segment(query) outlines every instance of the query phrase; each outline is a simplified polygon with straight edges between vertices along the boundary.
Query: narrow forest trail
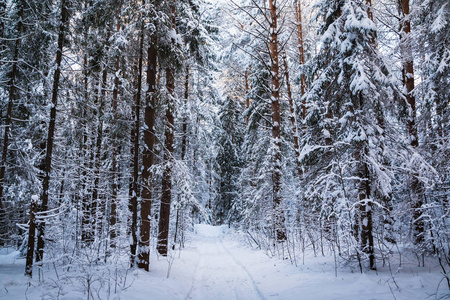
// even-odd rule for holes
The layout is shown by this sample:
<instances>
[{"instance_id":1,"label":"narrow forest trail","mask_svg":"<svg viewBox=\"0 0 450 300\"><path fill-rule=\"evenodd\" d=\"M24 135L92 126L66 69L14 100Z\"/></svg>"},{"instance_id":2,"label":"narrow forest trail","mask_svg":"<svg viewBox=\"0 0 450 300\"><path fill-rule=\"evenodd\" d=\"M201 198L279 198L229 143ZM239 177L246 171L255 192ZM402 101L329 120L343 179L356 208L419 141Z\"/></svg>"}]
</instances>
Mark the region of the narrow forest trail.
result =
<instances>
[{"instance_id":1,"label":"narrow forest trail","mask_svg":"<svg viewBox=\"0 0 450 300\"><path fill-rule=\"evenodd\" d=\"M30 280L23 275L25 260L19 257L17 251L6 253L0 252L0 299L21 299L38 300L42 299L77 300L115 299L134 300L325 300L414 300L435 299L436 288L442 279L438 265L428 264L427 268L416 267L414 257L404 258L403 267L398 269L392 261L392 269L380 266L377 272L368 272L361 274L344 265L338 270L338 276L334 275L334 262L330 255L324 257L307 252L304 266L300 264L296 267L288 260L281 260L276 257L270 258L264 251L250 248L245 242L245 234L230 230L225 226L217 227L202 224L194 226L194 232L188 233L185 248L169 252L168 257L162 257L151 251L150 272L137 269L129 270L127 253L114 264L109 265L93 264L90 269L73 263L70 272L54 265L50 262L43 267L43 276L35 276ZM448 295L448 290L441 284L439 296ZM87 278L91 279L90 296L87 296ZM40 274L35 267L34 274Z\"/></svg>"},{"instance_id":2,"label":"narrow forest trail","mask_svg":"<svg viewBox=\"0 0 450 300\"><path fill-rule=\"evenodd\" d=\"M257 286L254 279L245 266L226 247L223 242L223 235L221 227L203 226L196 227L197 234L194 240L199 246L198 248L199 260L196 266L191 289L187 295L186 299L208 300L213 299L265 299L261 292Z\"/></svg>"},{"instance_id":3,"label":"narrow forest trail","mask_svg":"<svg viewBox=\"0 0 450 300\"><path fill-rule=\"evenodd\" d=\"M294 266L290 260L281 260L275 257L270 258L264 251L250 248L244 241L246 236L229 229L225 226L217 227L203 224L195 225L194 233L190 234L185 248L171 253L172 257L164 258L153 255L150 273L146 274L142 272L134 273L138 276L132 287L122 294L122 299L145 300L149 294L152 300L266 300L274 299L285 300L393 300L422 300L433 294L440 278L424 269L410 266L404 272L398 269L393 282L393 274L387 269L380 268L378 272L368 272L364 274L353 272L347 267L340 269L337 278L334 273L334 263L330 257L315 256L308 252L305 265ZM169 264L169 276L166 276Z\"/></svg>"}]
</instances>

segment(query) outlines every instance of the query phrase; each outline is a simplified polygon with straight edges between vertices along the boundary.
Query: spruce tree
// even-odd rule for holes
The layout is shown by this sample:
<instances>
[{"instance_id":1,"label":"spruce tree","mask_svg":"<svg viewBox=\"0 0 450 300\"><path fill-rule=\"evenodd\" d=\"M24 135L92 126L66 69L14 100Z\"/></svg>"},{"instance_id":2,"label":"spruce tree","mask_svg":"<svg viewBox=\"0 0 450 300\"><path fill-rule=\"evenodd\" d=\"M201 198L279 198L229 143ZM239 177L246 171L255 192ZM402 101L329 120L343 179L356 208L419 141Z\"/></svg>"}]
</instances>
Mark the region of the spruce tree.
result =
<instances>
[{"instance_id":1,"label":"spruce tree","mask_svg":"<svg viewBox=\"0 0 450 300\"><path fill-rule=\"evenodd\" d=\"M388 163L392 158L386 157L388 144L386 137L388 133L385 114L386 100L390 98L395 91L390 75L376 47L376 26L372 19L370 2L322 0L318 2L319 15L323 17L326 23L320 27L322 47L319 53L311 63L315 71L311 88L305 96L309 106L307 118L308 134L303 151L303 162L308 165L310 180L306 198L310 201L314 199L321 201L321 216L325 232L330 235L331 242L339 245L339 240L352 240L358 245L349 251L356 251L357 258L368 257L370 269L375 269L375 240L376 220L381 219L385 211L376 209L385 205L383 201L391 192L391 177Z\"/></svg>"}]
</instances>

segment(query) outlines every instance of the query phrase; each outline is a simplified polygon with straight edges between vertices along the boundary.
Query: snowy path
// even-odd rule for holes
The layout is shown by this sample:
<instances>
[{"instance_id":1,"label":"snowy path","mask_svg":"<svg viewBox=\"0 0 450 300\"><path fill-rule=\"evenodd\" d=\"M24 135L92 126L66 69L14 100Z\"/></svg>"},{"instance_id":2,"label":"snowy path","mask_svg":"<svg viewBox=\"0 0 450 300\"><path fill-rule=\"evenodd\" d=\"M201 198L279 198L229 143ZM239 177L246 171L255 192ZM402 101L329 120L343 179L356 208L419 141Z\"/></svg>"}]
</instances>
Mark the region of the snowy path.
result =
<instances>
[{"instance_id":1,"label":"snowy path","mask_svg":"<svg viewBox=\"0 0 450 300\"><path fill-rule=\"evenodd\" d=\"M175 254L175 258L168 278L163 277L167 272L167 263L171 261L153 256L152 269L148 274L140 272L133 287L122 295L122 299L148 299L145 295L152 295L151 300L272 300L381 300L424 300L434 294L438 283L442 278L439 274L437 266L433 266L436 272L429 272L430 269L419 268L412 266L395 271L395 284L392 279L392 274L386 268L363 274L352 272L347 268L340 270L338 276L334 276L334 265L332 257L314 257L313 253L308 253L305 265L293 266L289 260L280 260L276 258L269 258L263 251L252 249L242 243L241 238L226 227L215 227L201 224L195 226L195 233L191 235L185 249ZM395 288L398 283L399 289Z\"/></svg>"},{"instance_id":2,"label":"snowy path","mask_svg":"<svg viewBox=\"0 0 450 300\"><path fill-rule=\"evenodd\" d=\"M306 253L305 265L293 266L290 261L270 258L261 250L252 249L243 243L243 236L225 227L215 227L207 225L195 225L195 233L189 235L185 248L181 250L171 251L168 257L161 257L152 251L151 258L150 273L137 269L129 272L126 253L117 265L97 266L90 269L75 265L71 272L65 274L61 268L55 269L50 264L44 268L44 281L37 276L30 281L23 275L25 259L16 257L16 253L0 253L0 298L9 300L22 299L36 300L40 299L87 300L86 277L92 280L91 299L160 300L329 300L411 300L440 299L435 297L436 289L442 278L439 267L435 262L430 261L425 269L417 267L414 256L403 255L404 266L400 268L393 260L392 265L392 274L387 267L379 267L378 272L368 272L363 274L352 272L350 267L342 266L336 278L334 274L334 262L331 256L315 256L311 253ZM448 289L442 284L439 292L440 296L449 295ZM122 281L116 285L117 273L116 267L120 269Z\"/></svg>"},{"instance_id":3,"label":"snowy path","mask_svg":"<svg viewBox=\"0 0 450 300\"><path fill-rule=\"evenodd\" d=\"M186 299L208 300L213 299L265 299L258 288L253 278L246 268L225 246L222 239L222 232L220 227L198 227L196 241L200 246L198 249L199 257L199 261L196 267L191 288Z\"/></svg>"}]
</instances>

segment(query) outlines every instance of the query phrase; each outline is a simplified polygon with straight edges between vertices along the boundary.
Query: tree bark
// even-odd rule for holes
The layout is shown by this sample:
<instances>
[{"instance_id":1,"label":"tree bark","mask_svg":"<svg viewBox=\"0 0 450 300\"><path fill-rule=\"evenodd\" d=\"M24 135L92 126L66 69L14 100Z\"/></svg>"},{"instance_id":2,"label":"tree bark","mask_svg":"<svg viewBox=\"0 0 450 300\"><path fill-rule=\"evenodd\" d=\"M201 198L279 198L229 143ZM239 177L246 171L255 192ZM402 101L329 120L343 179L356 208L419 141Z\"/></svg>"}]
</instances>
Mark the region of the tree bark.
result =
<instances>
[{"instance_id":1,"label":"tree bark","mask_svg":"<svg viewBox=\"0 0 450 300\"><path fill-rule=\"evenodd\" d=\"M187 118L185 117L184 116L183 121L182 129L183 133L182 137L181 154L181 158L184 162L187 146ZM189 96L189 83L190 73L189 66L186 66L186 70L184 88L184 102L186 111L187 111L187 107Z\"/></svg>"},{"instance_id":2,"label":"tree bark","mask_svg":"<svg viewBox=\"0 0 450 300\"><path fill-rule=\"evenodd\" d=\"M298 132L297 127L298 129L294 103L292 95L289 72L287 61L285 52L283 55L283 61L285 72L286 86L289 105L290 111L290 118L294 140L294 147L296 158L297 171L300 179L303 177L303 171L299 160L300 152L299 139Z\"/></svg>"},{"instance_id":3,"label":"tree bark","mask_svg":"<svg viewBox=\"0 0 450 300\"><path fill-rule=\"evenodd\" d=\"M90 161L89 157L86 162L84 158L88 157L89 150L88 143L88 132L89 130L86 118L87 117L86 113L87 109L84 105L82 109L83 121L83 136L81 157L83 158L82 185L82 207L81 230L81 236L82 246L90 245L94 241L93 236L93 229L91 225L92 221L92 203L90 198L86 190L88 186L87 170L90 166ZM86 53L84 56L83 77L84 75L84 100L88 103L89 96L88 95L88 58Z\"/></svg>"},{"instance_id":4,"label":"tree bark","mask_svg":"<svg viewBox=\"0 0 450 300\"><path fill-rule=\"evenodd\" d=\"M132 146L133 161L132 188L131 203L132 219L131 228L132 242L130 246L131 254L131 259L130 261L131 267L134 267L136 258L138 242L137 231L137 212L138 214L137 201L139 192L138 188L139 172L139 159L140 115L141 92L142 86L142 74L143 56L144 34L144 28L142 25L141 29L139 45L139 52L137 72L137 81L134 110L134 127L132 131L132 135L133 147Z\"/></svg>"},{"instance_id":5,"label":"tree bark","mask_svg":"<svg viewBox=\"0 0 450 300\"><path fill-rule=\"evenodd\" d=\"M88 142L90 129L88 124L89 122L87 118L89 109L87 103L89 103L89 73L88 50L85 45L83 61L83 86L84 101L81 105L83 133L82 147L80 157L81 155L83 169L82 174L82 196L81 204L82 208L81 225L81 243L82 247L89 246L94 242L94 238L92 225L92 200L88 192L90 184L88 177L88 170L93 162L93 155L94 151L90 151L90 147ZM83 30L83 38L87 40L88 34L88 29ZM88 9L90 4L85 1L83 9Z\"/></svg>"},{"instance_id":6,"label":"tree bark","mask_svg":"<svg viewBox=\"0 0 450 300\"><path fill-rule=\"evenodd\" d=\"M249 90L250 92L249 85L249 72L247 68L244 75L245 93L246 105L246 109L248 110L250 106L250 99L248 96ZM250 116L248 115L246 119L246 123L248 126Z\"/></svg>"},{"instance_id":7,"label":"tree bark","mask_svg":"<svg viewBox=\"0 0 450 300\"><path fill-rule=\"evenodd\" d=\"M174 71L171 67L166 70L166 82L168 93L168 105L166 111L166 115L164 153L165 169L163 173L162 184L162 193L160 207L160 213L158 231L158 239L157 250L161 255L166 256L167 254L170 214L172 179L173 157L174 125L173 109L174 85Z\"/></svg>"},{"instance_id":8,"label":"tree bark","mask_svg":"<svg viewBox=\"0 0 450 300\"><path fill-rule=\"evenodd\" d=\"M51 98L52 106L50 112L50 117L48 133L46 154L43 167L44 175L42 190L42 202L40 208L40 212L46 212L48 209L48 203L51 166L54 140L54 135L56 124L56 111L60 77L61 73L61 68L62 56L65 32L65 25L68 19L66 4L66 0L61 0L61 21L59 25L58 42L58 47L56 57L56 69L54 74L52 92L52 100ZM37 254L36 261L38 262L43 259L44 249L45 244L44 239L45 223L45 219L42 219L37 227L38 229Z\"/></svg>"},{"instance_id":9,"label":"tree bark","mask_svg":"<svg viewBox=\"0 0 450 300\"><path fill-rule=\"evenodd\" d=\"M416 101L413 92L415 87L414 74L414 67L410 36L411 36L410 9L410 5L409 0L398 0L403 17L401 27L402 31L401 50L403 69L402 71L404 87L406 92L405 95L409 108L409 114L407 122L407 127L410 140L410 144L413 148L417 148L419 146L417 126L416 125ZM414 242L417 246L424 242L424 231L425 231L421 208L423 204L423 189L419 180L418 179L419 174L414 171L411 180L412 206L413 210L413 230Z\"/></svg>"},{"instance_id":10,"label":"tree bark","mask_svg":"<svg viewBox=\"0 0 450 300\"><path fill-rule=\"evenodd\" d=\"M150 44L148 48L147 87L145 114L144 120L145 124L144 137L144 141L145 147L143 153L143 162L142 179L143 183L141 209L140 239L139 244L138 267L149 271L149 257L150 251L149 247L150 237L151 208L152 188L152 174L150 169L153 165L154 161L154 155L153 153L155 141L155 113L157 94L156 96L157 62L157 42L158 42L156 33L153 33L150 38Z\"/></svg>"},{"instance_id":11,"label":"tree bark","mask_svg":"<svg viewBox=\"0 0 450 300\"><path fill-rule=\"evenodd\" d=\"M372 203L370 199L371 194L370 187L370 176L367 164L365 161L367 153L367 149L362 142L358 146L357 154L359 162L359 173L358 175L361 179L358 187L359 197L359 204L361 224L361 250L368 255L369 259L369 266L371 270L376 270L375 262L374 247L373 226L373 222L372 213L373 207Z\"/></svg>"},{"instance_id":12,"label":"tree bark","mask_svg":"<svg viewBox=\"0 0 450 300\"><path fill-rule=\"evenodd\" d=\"M0 39L2 39L4 38L5 26L5 20L4 22L6 15L6 0L0 0ZM3 52L5 49L5 43L2 41L0 44L0 53L4 53ZM0 67L3 63L0 58ZM19 13L20 15L20 11L19 9Z\"/></svg>"},{"instance_id":13,"label":"tree bark","mask_svg":"<svg viewBox=\"0 0 450 300\"><path fill-rule=\"evenodd\" d=\"M15 91L16 77L18 72L17 65L20 43L20 36L22 31L23 21L22 23L23 11L23 3L20 3L20 7L18 15L19 20L16 28L18 36L15 42L14 49L12 68L11 77L8 84L9 86L9 96L8 100L6 117L5 122L4 137L2 155L2 159L0 169L0 219L4 219L3 203L3 194L5 182L8 149L9 147L9 134L11 130L12 120L12 113L13 103L15 99ZM3 37L3 20L2 23L2 31L1 33ZM6 3L2 2L2 6ZM3 41L1 44L4 45ZM1 8L4 10L4 7Z\"/></svg>"},{"instance_id":14,"label":"tree bark","mask_svg":"<svg viewBox=\"0 0 450 300\"><path fill-rule=\"evenodd\" d=\"M94 171L94 187L93 187L91 211L92 219L91 219L93 231L93 239L95 236L95 234L100 232L102 227L101 223L97 219L98 211L102 209L102 203L100 203L99 190L100 179L101 159L103 139L103 112L104 100L106 93L107 76L108 74L107 70L108 60L106 57L103 66L102 76L100 84L100 90L95 98L97 98L96 103L98 105L97 112L97 135L96 139L94 161L93 165Z\"/></svg>"},{"instance_id":15,"label":"tree bark","mask_svg":"<svg viewBox=\"0 0 450 300\"><path fill-rule=\"evenodd\" d=\"M167 105L166 112L164 154L165 167L162 180L162 193L160 207L160 213L158 231L157 251L163 256L167 256L168 248L168 240L170 217L170 213L172 181L173 155L174 147L173 149L174 135L174 118L173 114L174 108L175 86L175 71L173 67L168 67L166 70L166 86L168 94L167 97ZM175 31L175 2L170 5L171 11L172 27Z\"/></svg>"},{"instance_id":16,"label":"tree bark","mask_svg":"<svg viewBox=\"0 0 450 300\"><path fill-rule=\"evenodd\" d=\"M302 10L301 5L301 0L297 0L296 3L295 10L296 8L297 30L299 53L300 64L303 66L305 63L304 40L303 37ZM301 77L301 97L305 94L306 88L306 76L302 72ZM304 123L306 119L307 108L306 107L306 101L304 98L302 101L302 118Z\"/></svg>"},{"instance_id":17,"label":"tree bark","mask_svg":"<svg viewBox=\"0 0 450 300\"><path fill-rule=\"evenodd\" d=\"M112 138L112 162L111 171L112 191L111 195L110 218L109 222L110 228L110 247L115 249L116 245L116 238L117 234L116 230L117 216L117 197L118 193L117 174L118 169L117 164L117 128L118 114L117 109L118 101L119 87L120 81L118 76L120 69L120 57L121 56L117 55L115 65L115 73L113 93L113 100L112 107L113 111ZM116 33L119 34L121 25L120 22L121 6L119 5L117 12L116 22L117 20L116 29Z\"/></svg>"},{"instance_id":18,"label":"tree bark","mask_svg":"<svg viewBox=\"0 0 450 300\"><path fill-rule=\"evenodd\" d=\"M279 69L278 36L276 0L269 0L270 21L270 38L269 42L271 61L271 100L272 122L272 135L275 148L273 156L274 165L272 177L273 183L273 205L274 233L277 241L282 242L287 239L286 234L284 211L282 201L282 191L281 180L282 176L281 161L282 157L281 152L281 118L280 97L279 90L280 86Z\"/></svg>"},{"instance_id":19,"label":"tree bark","mask_svg":"<svg viewBox=\"0 0 450 300\"><path fill-rule=\"evenodd\" d=\"M181 160L183 161L185 160L187 145L187 118L185 115L183 118L182 131L184 132L182 133L181 154ZM187 104L188 104L189 94L189 83L190 73L189 66L190 65L186 66L186 70L184 88L184 99L185 111L189 110L188 109ZM177 207L176 220L175 230L174 237L174 244L172 248L174 249L175 245L177 241L178 229L180 223L179 220L181 218L180 214L180 209L182 209L181 207ZM181 212L182 215L184 213L182 212Z\"/></svg>"},{"instance_id":20,"label":"tree bark","mask_svg":"<svg viewBox=\"0 0 450 300\"><path fill-rule=\"evenodd\" d=\"M35 234L36 224L35 217L36 219L37 205L37 198L32 200L30 208L30 218L28 236L27 252L26 259L25 275L31 277L32 277L33 262L34 254Z\"/></svg>"}]
</instances>

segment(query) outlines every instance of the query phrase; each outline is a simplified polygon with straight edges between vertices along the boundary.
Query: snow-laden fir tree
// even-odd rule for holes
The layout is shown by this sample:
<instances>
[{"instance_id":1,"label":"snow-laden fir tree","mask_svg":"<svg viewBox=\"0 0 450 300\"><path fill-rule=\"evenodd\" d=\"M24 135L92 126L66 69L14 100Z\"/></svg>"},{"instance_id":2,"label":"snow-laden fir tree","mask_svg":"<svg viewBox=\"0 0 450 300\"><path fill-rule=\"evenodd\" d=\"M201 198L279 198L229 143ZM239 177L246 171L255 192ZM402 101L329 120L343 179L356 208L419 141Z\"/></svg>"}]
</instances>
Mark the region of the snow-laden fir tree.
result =
<instances>
[{"instance_id":1,"label":"snow-laden fir tree","mask_svg":"<svg viewBox=\"0 0 450 300\"><path fill-rule=\"evenodd\" d=\"M0 86L2 114L1 141L2 152L0 166L0 201L5 213L11 214L1 216L2 223L0 231L8 234L2 237L3 242L20 239L18 228L15 224L26 223L26 215L31 195L39 193L39 182L37 176L39 172L44 144L45 121L47 120L46 107L47 91L49 82L47 77L51 69L52 55L49 50L52 39L51 33L55 27L49 20L51 16L49 3L45 1L5 1L5 6L2 15L2 36L7 40L2 40L2 44L0 68ZM43 11L40 15L32 14L36 10Z\"/></svg>"},{"instance_id":2,"label":"snow-laden fir tree","mask_svg":"<svg viewBox=\"0 0 450 300\"><path fill-rule=\"evenodd\" d=\"M425 185L426 189L425 193L427 201L423 207L424 231L422 250L432 250L438 257L444 273L448 274L450 269L449 242L449 223L448 214L450 210L449 202L450 192L450 167L449 163L450 153L450 107L448 103L450 96L450 81L449 77L450 65L450 4L446 1L427 1L422 2L417 8L417 14L414 19L417 33L413 39L414 45L413 49L418 55L419 66L418 71L421 77L421 81L414 92L417 98L422 100L419 136L422 141L421 152L425 158L434 167L433 174L422 172L421 177L430 178L439 176L433 185ZM450 277L446 276L447 283L450 288Z\"/></svg>"},{"instance_id":3,"label":"snow-laden fir tree","mask_svg":"<svg viewBox=\"0 0 450 300\"><path fill-rule=\"evenodd\" d=\"M388 103L393 96L392 79L376 47L376 35L377 29L372 17L372 9L370 1L346 1L322 0L317 2L318 18L323 18L324 22L319 31L322 45L320 51L309 64L313 71L311 76L313 80L311 87L305 96L308 104L308 113L307 120L308 132L301 156L308 169L307 182L306 201L314 201L311 206L320 209L320 224L330 243L335 244L340 255L355 255L359 259L368 258L370 270L376 268L375 257L377 232L381 231L381 221L389 212L388 208L391 200L391 173L389 169L390 156L387 135L391 134L385 116L385 111ZM344 243L351 246L347 249L341 247Z\"/></svg>"},{"instance_id":4,"label":"snow-laden fir tree","mask_svg":"<svg viewBox=\"0 0 450 300\"><path fill-rule=\"evenodd\" d=\"M243 109L243 100L236 95L230 96L226 94L220 109L219 119L220 121L220 132L218 135L218 142L219 152L217 156L217 163L220 168L218 174L219 180L218 193L218 197L212 209L214 216L214 222L218 224L229 224L234 223L240 219L240 210L238 209L240 201L238 181L240 175L242 162L241 153L244 131L244 125L245 119L242 115Z\"/></svg>"}]
</instances>

